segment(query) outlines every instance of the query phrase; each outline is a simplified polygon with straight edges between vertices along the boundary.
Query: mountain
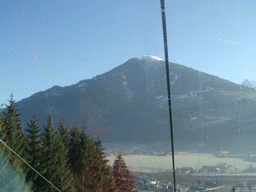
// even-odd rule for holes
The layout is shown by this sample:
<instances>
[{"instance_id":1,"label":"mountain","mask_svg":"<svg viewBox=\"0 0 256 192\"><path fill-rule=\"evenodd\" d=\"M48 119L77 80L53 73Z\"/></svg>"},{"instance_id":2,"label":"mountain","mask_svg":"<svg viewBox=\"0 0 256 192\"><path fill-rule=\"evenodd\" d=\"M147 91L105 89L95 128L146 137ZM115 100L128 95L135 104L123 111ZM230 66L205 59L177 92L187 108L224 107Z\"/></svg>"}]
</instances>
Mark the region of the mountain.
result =
<instances>
[{"instance_id":1,"label":"mountain","mask_svg":"<svg viewBox=\"0 0 256 192\"><path fill-rule=\"evenodd\" d=\"M108 72L90 79L82 80L76 84L64 87L55 86L47 90L39 92L16 103L25 126L35 110L40 125L44 125L49 112L53 114L54 126L63 118L69 125L86 120L90 133L95 136L99 135L104 144L119 146L135 146L144 144L151 149L157 146L170 149L170 141L169 120L167 100L165 64L163 60L155 56L144 56L140 58L133 58ZM179 150L202 151L231 150L254 150L255 141L256 91L248 87L239 85L212 75L207 74L175 63L169 63L172 100L172 107L175 148Z\"/></svg>"},{"instance_id":2,"label":"mountain","mask_svg":"<svg viewBox=\"0 0 256 192\"><path fill-rule=\"evenodd\" d=\"M250 81L247 79L245 79L241 84L241 85L256 89L256 81Z\"/></svg>"}]
</instances>

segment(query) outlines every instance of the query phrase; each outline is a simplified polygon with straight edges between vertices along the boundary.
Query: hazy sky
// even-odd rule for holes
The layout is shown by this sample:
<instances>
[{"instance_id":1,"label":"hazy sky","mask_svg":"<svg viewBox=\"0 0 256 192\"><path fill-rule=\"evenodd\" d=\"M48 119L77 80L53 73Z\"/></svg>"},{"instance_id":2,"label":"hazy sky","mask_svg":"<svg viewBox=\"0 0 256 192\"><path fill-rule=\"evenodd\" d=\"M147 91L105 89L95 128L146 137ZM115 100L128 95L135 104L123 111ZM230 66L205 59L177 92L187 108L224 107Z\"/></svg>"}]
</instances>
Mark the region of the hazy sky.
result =
<instances>
[{"instance_id":1,"label":"hazy sky","mask_svg":"<svg viewBox=\"0 0 256 192\"><path fill-rule=\"evenodd\" d=\"M74 84L83 79L88 79L108 71L116 67L131 58L147 55L155 55L164 59L163 41L160 5L160 0L56 0L52 1L34 0L5 0L0 2L0 82L1 86L0 95L0 104L5 103L12 92L16 101L28 97L37 92L45 90L55 85L64 86ZM256 48L256 1L226 0L166 0L166 9L169 51L169 60L173 62L216 75L234 82L240 83L246 78L250 80L256 80L255 52Z\"/></svg>"}]
</instances>

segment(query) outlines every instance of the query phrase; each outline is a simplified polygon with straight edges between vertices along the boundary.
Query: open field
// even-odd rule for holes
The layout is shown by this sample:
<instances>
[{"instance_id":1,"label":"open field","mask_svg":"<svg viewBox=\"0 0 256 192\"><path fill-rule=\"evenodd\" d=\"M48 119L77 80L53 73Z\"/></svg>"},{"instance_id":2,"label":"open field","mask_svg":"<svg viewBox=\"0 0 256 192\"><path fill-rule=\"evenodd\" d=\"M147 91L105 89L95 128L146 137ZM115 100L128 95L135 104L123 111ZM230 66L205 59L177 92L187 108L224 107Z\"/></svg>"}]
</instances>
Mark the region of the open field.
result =
<instances>
[{"instance_id":1,"label":"open field","mask_svg":"<svg viewBox=\"0 0 256 192\"><path fill-rule=\"evenodd\" d=\"M230 169L232 172L238 174L242 171L248 168L249 164L256 167L256 162L248 162L238 158L218 158L213 155L209 154L203 154L182 152L175 154L175 168L187 167L189 166L195 169L198 169L205 165L210 166L214 166L220 163L226 162L227 164L232 166ZM171 155L161 156L139 155L124 155L123 157L130 171L134 171L151 172L164 171L172 169L172 159ZM109 165L113 165L114 160L116 156L108 156L107 159L111 161L109 161ZM246 175L252 175L251 173Z\"/></svg>"}]
</instances>

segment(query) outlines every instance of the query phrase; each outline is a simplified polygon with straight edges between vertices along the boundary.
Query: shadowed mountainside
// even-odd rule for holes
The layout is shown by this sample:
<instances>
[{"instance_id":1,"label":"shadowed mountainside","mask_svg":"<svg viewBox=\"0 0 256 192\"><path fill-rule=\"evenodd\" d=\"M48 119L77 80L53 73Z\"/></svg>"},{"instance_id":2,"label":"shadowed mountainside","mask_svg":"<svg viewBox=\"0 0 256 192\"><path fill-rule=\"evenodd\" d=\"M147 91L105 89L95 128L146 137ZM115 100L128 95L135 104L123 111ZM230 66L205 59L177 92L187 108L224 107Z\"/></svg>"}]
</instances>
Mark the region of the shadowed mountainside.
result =
<instances>
[{"instance_id":1,"label":"shadowed mountainside","mask_svg":"<svg viewBox=\"0 0 256 192\"><path fill-rule=\"evenodd\" d=\"M26 125L35 110L40 125L45 125L47 114L52 113L55 126L59 122L62 116L69 125L86 120L91 134L95 136L100 135L101 140L106 143L120 143L129 142L129 145L152 144L165 141L168 148L170 140L166 84L165 65L164 61L149 57L143 57L141 58L134 58L115 68L108 72L90 79L83 80L74 85L63 87L55 86L45 91L39 92L31 96L16 103L21 115L23 125ZM210 150L232 149L239 150L253 150L255 141L253 136L256 132L255 128L256 106L256 92L254 89L239 85L212 75L207 74L175 63L170 63L170 77L172 100L173 121L175 141L175 147L179 150L190 150L194 151L201 150L205 151Z\"/></svg>"}]
</instances>

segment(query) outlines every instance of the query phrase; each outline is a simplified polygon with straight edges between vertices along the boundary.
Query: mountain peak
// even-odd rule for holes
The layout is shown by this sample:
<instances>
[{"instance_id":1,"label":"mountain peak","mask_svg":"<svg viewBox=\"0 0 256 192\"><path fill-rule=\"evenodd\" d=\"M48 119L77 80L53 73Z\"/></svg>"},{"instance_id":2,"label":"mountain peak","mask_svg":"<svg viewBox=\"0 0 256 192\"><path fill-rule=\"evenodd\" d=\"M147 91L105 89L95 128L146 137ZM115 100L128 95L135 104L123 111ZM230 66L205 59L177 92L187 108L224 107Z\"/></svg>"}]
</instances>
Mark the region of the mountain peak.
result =
<instances>
[{"instance_id":1,"label":"mountain peak","mask_svg":"<svg viewBox=\"0 0 256 192\"><path fill-rule=\"evenodd\" d=\"M241 85L246 86L252 88L254 88L255 90L256 86L256 82L255 81L251 81L247 79L245 79L241 84Z\"/></svg>"},{"instance_id":2,"label":"mountain peak","mask_svg":"<svg viewBox=\"0 0 256 192\"><path fill-rule=\"evenodd\" d=\"M158 61L162 61L164 60L156 56L150 55L144 55L144 56L139 58L139 59L144 60L149 60Z\"/></svg>"}]
</instances>

